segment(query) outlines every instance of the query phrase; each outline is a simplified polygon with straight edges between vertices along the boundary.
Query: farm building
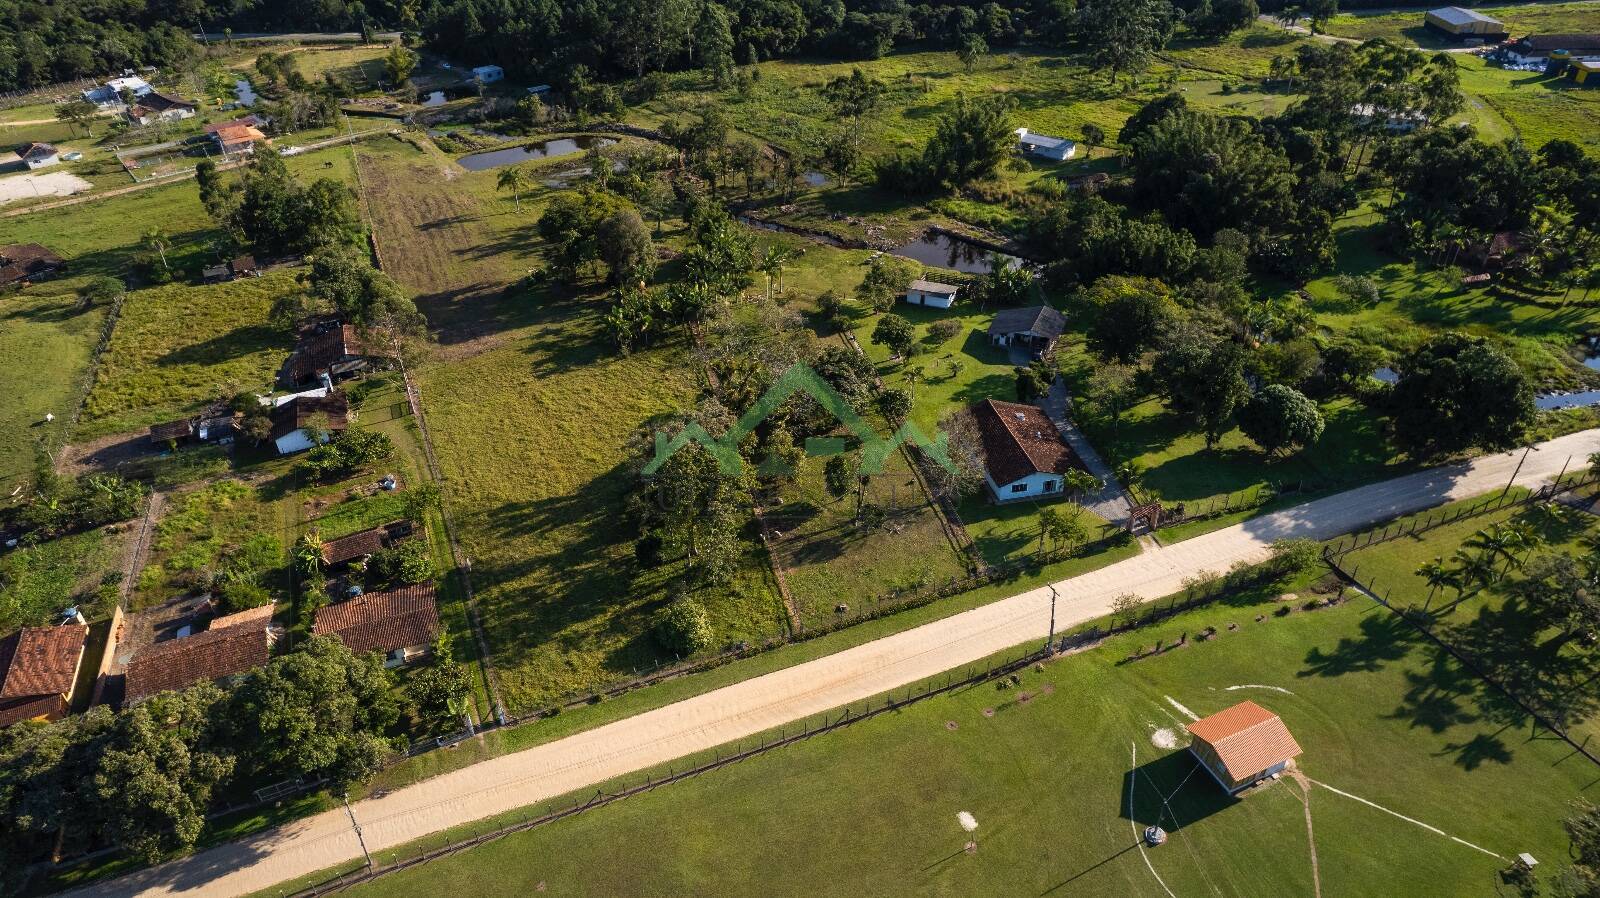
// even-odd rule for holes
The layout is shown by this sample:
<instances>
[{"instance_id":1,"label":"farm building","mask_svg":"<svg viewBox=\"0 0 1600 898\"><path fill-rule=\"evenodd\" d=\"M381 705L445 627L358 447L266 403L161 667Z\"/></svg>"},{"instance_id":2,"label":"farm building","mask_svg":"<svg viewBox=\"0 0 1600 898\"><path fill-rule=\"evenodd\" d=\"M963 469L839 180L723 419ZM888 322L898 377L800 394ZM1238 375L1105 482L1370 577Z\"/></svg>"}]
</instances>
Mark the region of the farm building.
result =
<instances>
[{"instance_id":1,"label":"farm building","mask_svg":"<svg viewBox=\"0 0 1600 898\"><path fill-rule=\"evenodd\" d=\"M1062 495L1062 475L1071 470L1085 470L1083 463L1061 437L1056 427L1042 410L1033 406L987 399L975 404L971 409L977 423L982 451L985 481L997 502Z\"/></svg>"},{"instance_id":2,"label":"farm building","mask_svg":"<svg viewBox=\"0 0 1600 898\"><path fill-rule=\"evenodd\" d=\"M0 247L0 287L46 278L61 268L65 262L61 258L40 244L21 244Z\"/></svg>"},{"instance_id":3,"label":"farm building","mask_svg":"<svg viewBox=\"0 0 1600 898\"><path fill-rule=\"evenodd\" d=\"M993 346L1027 346L1042 354L1051 348L1065 330L1065 320L1061 313L1049 306L1039 306L1005 310L998 312L987 331Z\"/></svg>"},{"instance_id":4,"label":"farm building","mask_svg":"<svg viewBox=\"0 0 1600 898\"><path fill-rule=\"evenodd\" d=\"M0 728L28 720L56 720L68 714L84 652L89 628L76 622L52 627L28 627L0 641Z\"/></svg>"},{"instance_id":5,"label":"farm building","mask_svg":"<svg viewBox=\"0 0 1600 898\"><path fill-rule=\"evenodd\" d=\"M124 105L124 95L130 95L137 100L151 93L153 89L145 80L137 76L130 75L109 80L101 86L81 92L83 98L101 107L114 107Z\"/></svg>"},{"instance_id":6,"label":"farm building","mask_svg":"<svg viewBox=\"0 0 1600 898\"><path fill-rule=\"evenodd\" d=\"M311 449L318 442L327 442L332 432L346 430L348 418L348 404L343 395L334 393L319 397L296 396L274 408L271 414L273 428L269 434L281 456ZM314 434L314 428L323 432Z\"/></svg>"},{"instance_id":7,"label":"farm building","mask_svg":"<svg viewBox=\"0 0 1600 898\"><path fill-rule=\"evenodd\" d=\"M386 666L393 667L408 663L424 655L440 630L434 585L420 584L391 591L359 595L347 601L319 609L314 616L313 635L335 635L354 652L361 653L377 651L386 655Z\"/></svg>"},{"instance_id":8,"label":"farm building","mask_svg":"<svg viewBox=\"0 0 1600 898\"><path fill-rule=\"evenodd\" d=\"M195 426L191 418L152 425L149 429L149 436L152 444L159 447L186 441L195 436Z\"/></svg>"},{"instance_id":9,"label":"farm building","mask_svg":"<svg viewBox=\"0 0 1600 898\"><path fill-rule=\"evenodd\" d=\"M1577 85L1590 88L1600 87L1600 60L1588 59L1572 60L1565 66L1564 75L1566 79Z\"/></svg>"},{"instance_id":10,"label":"farm building","mask_svg":"<svg viewBox=\"0 0 1600 898\"><path fill-rule=\"evenodd\" d=\"M1015 132L1018 138L1018 148L1021 152L1057 161L1064 161L1074 157L1077 144L1069 139L1045 135L1030 131L1026 128L1018 128Z\"/></svg>"},{"instance_id":11,"label":"farm building","mask_svg":"<svg viewBox=\"0 0 1600 898\"><path fill-rule=\"evenodd\" d=\"M255 126L239 124L222 127L209 134L223 155L245 154L253 154L256 144L267 140L266 135Z\"/></svg>"},{"instance_id":12,"label":"farm building","mask_svg":"<svg viewBox=\"0 0 1600 898\"><path fill-rule=\"evenodd\" d=\"M323 563L330 568L365 558L392 545L411 533L412 527L410 521L397 521L322 543L321 552Z\"/></svg>"},{"instance_id":13,"label":"farm building","mask_svg":"<svg viewBox=\"0 0 1600 898\"><path fill-rule=\"evenodd\" d=\"M1279 717L1251 701L1245 701L1189 724L1187 728L1193 738L1189 750L1226 791L1233 794L1284 771L1302 751Z\"/></svg>"},{"instance_id":14,"label":"farm building","mask_svg":"<svg viewBox=\"0 0 1600 898\"><path fill-rule=\"evenodd\" d=\"M148 125L158 122L171 122L195 117L198 108L195 103L155 91L151 91L143 97L125 113L130 122L137 125Z\"/></svg>"},{"instance_id":15,"label":"farm building","mask_svg":"<svg viewBox=\"0 0 1600 898\"><path fill-rule=\"evenodd\" d=\"M1424 16L1424 26L1430 30L1452 37L1464 39L1479 39L1485 41L1501 41L1509 35L1503 23L1473 10L1453 6L1430 10Z\"/></svg>"},{"instance_id":16,"label":"farm building","mask_svg":"<svg viewBox=\"0 0 1600 898\"><path fill-rule=\"evenodd\" d=\"M486 84L503 80L504 76L503 68L497 65L485 65L472 68L472 79L481 84Z\"/></svg>"},{"instance_id":17,"label":"farm building","mask_svg":"<svg viewBox=\"0 0 1600 898\"><path fill-rule=\"evenodd\" d=\"M244 673L267 662L276 633L270 624L275 605L268 605L212 619L206 631L190 635L183 630L174 638L156 642L138 651L125 669L123 705L130 705L163 691L181 689L201 682L221 680Z\"/></svg>"},{"instance_id":18,"label":"farm building","mask_svg":"<svg viewBox=\"0 0 1600 898\"><path fill-rule=\"evenodd\" d=\"M27 144L17 150L17 154L23 164L27 169L32 170L55 165L60 162L60 151L51 144L34 142Z\"/></svg>"},{"instance_id":19,"label":"farm building","mask_svg":"<svg viewBox=\"0 0 1600 898\"><path fill-rule=\"evenodd\" d=\"M947 309L953 305L959 292L958 286L919 279L912 281L908 287L905 299L907 303Z\"/></svg>"},{"instance_id":20,"label":"farm building","mask_svg":"<svg viewBox=\"0 0 1600 898\"><path fill-rule=\"evenodd\" d=\"M1498 54L1510 63L1521 64L1547 60L1555 51L1564 50L1573 58L1600 53L1600 33L1531 35L1505 45Z\"/></svg>"},{"instance_id":21,"label":"farm building","mask_svg":"<svg viewBox=\"0 0 1600 898\"><path fill-rule=\"evenodd\" d=\"M321 325L302 335L285 369L284 379L288 384L296 386L313 382L329 384L338 379L355 374L372 366L375 361L386 358L389 354L368 345L353 325L333 323Z\"/></svg>"}]
</instances>

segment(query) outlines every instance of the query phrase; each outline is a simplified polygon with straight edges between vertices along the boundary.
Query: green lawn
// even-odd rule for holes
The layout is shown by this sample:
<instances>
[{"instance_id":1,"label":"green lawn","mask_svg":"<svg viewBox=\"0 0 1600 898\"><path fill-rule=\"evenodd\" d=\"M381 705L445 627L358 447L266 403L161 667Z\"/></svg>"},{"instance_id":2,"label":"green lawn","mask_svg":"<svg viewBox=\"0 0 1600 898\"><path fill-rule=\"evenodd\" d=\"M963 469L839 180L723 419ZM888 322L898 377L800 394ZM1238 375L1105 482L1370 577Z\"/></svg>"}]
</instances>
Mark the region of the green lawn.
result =
<instances>
[{"instance_id":1,"label":"green lawn","mask_svg":"<svg viewBox=\"0 0 1600 898\"><path fill-rule=\"evenodd\" d=\"M1430 30L1424 26L1424 15L1429 6L1399 11L1378 13L1346 12L1336 16L1323 28L1328 34L1362 40L1382 38L1398 44L1433 49L1463 45L1459 41ZM1501 21L1514 38L1529 34L1593 32L1600 17L1593 3L1524 3L1515 5L1474 7L1476 11Z\"/></svg>"},{"instance_id":2,"label":"green lawn","mask_svg":"<svg viewBox=\"0 0 1600 898\"><path fill-rule=\"evenodd\" d=\"M16 482L31 474L39 448L58 449L84 386L92 348L103 331L107 309L102 307L82 311L76 298L60 285L47 283L0 299L0 379L14 385L11 395L0 406L0 491L8 495ZM46 422L45 415L54 415L53 421Z\"/></svg>"},{"instance_id":3,"label":"green lawn","mask_svg":"<svg viewBox=\"0 0 1600 898\"><path fill-rule=\"evenodd\" d=\"M276 272L262 277L198 286L176 284L134 291L126 298L119 322L87 401L79 439L124 431L197 412L211 402L245 391L270 392L277 372L295 345L289 329L269 322L272 303L301 289L293 272Z\"/></svg>"},{"instance_id":4,"label":"green lawn","mask_svg":"<svg viewBox=\"0 0 1600 898\"><path fill-rule=\"evenodd\" d=\"M1473 123L1485 139L1517 137L1533 150L1554 139L1570 140L1583 147L1592 155L1599 151L1600 99L1593 90L1576 86L1563 79L1546 78L1541 73L1512 71L1493 66L1473 55L1457 54L1455 58L1461 70L1462 89L1468 103L1462 119ZM1591 31L1600 26L1600 9L1589 5L1589 25L1581 30ZM1496 123L1496 117L1507 125L1503 128Z\"/></svg>"},{"instance_id":5,"label":"green lawn","mask_svg":"<svg viewBox=\"0 0 1600 898\"><path fill-rule=\"evenodd\" d=\"M1322 895L1489 894L1505 858L1526 850L1556 869L1567 851L1560 823L1570 799L1594 788L1595 768L1546 735L1531 739L1523 719L1498 703L1450 692L1458 713L1441 718L1419 703L1431 683L1452 690L1463 674L1395 619L1361 598L1326 610L1253 620L1272 608L1243 599L1166 622L1021 676L1021 689L973 688L935 699L705 775L378 880L353 893L378 896L453 890L488 896L522 895L540 888L570 894L744 894L757 879L769 894L1163 894L1155 876L1176 894L1312 894L1306 808L1298 784L1286 778L1240 800L1225 798L1184 752L1152 744L1171 733L1183 738L1177 703L1205 715L1248 697L1280 714L1305 750L1299 766L1309 778L1430 825L1501 856L1493 857L1320 786L1310 786L1309 809ZM1135 648L1207 626L1219 627L1219 636L1128 665L1120 661ZM1146 853L1134 846L1140 829L1153 822L1169 830L1169 843ZM976 853L965 854L956 812L969 811L979 822ZM631 845L630 864L606 863L617 844Z\"/></svg>"},{"instance_id":6,"label":"green lawn","mask_svg":"<svg viewBox=\"0 0 1600 898\"><path fill-rule=\"evenodd\" d=\"M190 591L204 591L225 551L242 546L252 538L275 539L282 567L267 572L265 584L279 602L289 597L288 553L294 534L295 498L282 496L276 488L260 488L238 480L222 480L174 497L154 529L150 552L131 597L132 609L154 606Z\"/></svg>"},{"instance_id":7,"label":"green lawn","mask_svg":"<svg viewBox=\"0 0 1600 898\"><path fill-rule=\"evenodd\" d=\"M67 606L78 605L86 617L95 618L109 614L116 601L116 570L123 538L103 530L93 530L0 554L0 633L8 633L21 625L48 625ZM109 596L101 587L110 587Z\"/></svg>"}]
</instances>

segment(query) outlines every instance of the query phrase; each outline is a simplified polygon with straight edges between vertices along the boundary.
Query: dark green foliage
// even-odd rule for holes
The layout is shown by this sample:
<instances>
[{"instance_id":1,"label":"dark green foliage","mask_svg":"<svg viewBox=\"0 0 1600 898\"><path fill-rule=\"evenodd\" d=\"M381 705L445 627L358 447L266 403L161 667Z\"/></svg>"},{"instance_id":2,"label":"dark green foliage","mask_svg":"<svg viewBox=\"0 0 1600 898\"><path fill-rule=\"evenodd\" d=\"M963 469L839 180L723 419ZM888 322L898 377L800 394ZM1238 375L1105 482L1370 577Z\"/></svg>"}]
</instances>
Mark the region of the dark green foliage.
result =
<instances>
[{"instance_id":1,"label":"dark green foliage","mask_svg":"<svg viewBox=\"0 0 1600 898\"><path fill-rule=\"evenodd\" d=\"M406 684L406 693L425 732L436 734L443 734L461 729L466 700L471 688L468 670L454 658L453 640L448 630L442 630L433 645L428 665L412 674Z\"/></svg>"},{"instance_id":2,"label":"dark green foliage","mask_svg":"<svg viewBox=\"0 0 1600 898\"><path fill-rule=\"evenodd\" d=\"M1131 362L1147 351L1155 348L1170 324L1178 318L1180 310L1166 284L1154 279L1113 276L1100 279L1085 295L1093 316L1088 328L1088 345L1095 351L1121 362Z\"/></svg>"},{"instance_id":3,"label":"dark green foliage","mask_svg":"<svg viewBox=\"0 0 1600 898\"><path fill-rule=\"evenodd\" d=\"M647 228L637 211L632 208L624 208L601 222L596 233L599 256L608 266L610 282L614 285L639 283L648 280L655 268L655 251Z\"/></svg>"},{"instance_id":4,"label":"dark green foliage","mask_svg":"<svg viewBox=\"0 0 1600 898\"><path fill-rule=\"evenodd\" d=\"M689 657L710 648L713 643L714 635L707 612L699 602L690 598L681 598L672 602L660 613L654 628L655 637L665 649L681 657Z\"/></svg>"},{"instance_id":5,"label":"dark green foliage","mask_svg":"<svg viewBox=\"0 0 1600 898\"><path fill-rule=\"evenodd\" d=\"M891 424L898 425L904 422L910 413L912 406L912 396L910 392L897 388L890 388L882 391L877 398L879 407L884 416Z\"/></svg>"},{"instance_id":6,"label":"dark green foliage","mask_svg":"<svg viewBox=\"0 0 1600 898\"><path fill-rule=\"evenodd\" d=\"M584 190L557 193L537 222L538 233L548 244L546 255L552 267L563 279L575 282L585 264L600 261L600 245L597 238L603 223L626 207L626 201L608 192Z\"/></svg>"},{"instance_id":7,"label":"dark green foliage","mask_svg":"<svg viewBox=\"0 0 1600 898\"><path fill-rule=\"evenodd\" d=\"M970 98L959 94L950 111L939 117L934 134L920 156L896 156L880 161L877 173L879 184L887 189L912 193L961 187L973 181L993 175L1014 145L1014 135L1009 121L1010 101L1003 97Z\"/></svg>"},{"instance_id":8,"label":"dark green foliage","mask_svg":"<svg viewBox=\"0 0 1600 898\"><path fill-rule=\"evenodd\" d=\"M289 172L282 158L275 151L256 154L240 176L236 202L214 202L215 211L224 216L221 221L238 240L259 254L267 256L308 252L314 248L352 241L358 232L359 224L352 191L340 182L322 177L308 185L301 185Z\"/></svg>"},{"instance_id":9,"label":"dark green foliage","mask_svg":"<svg viewBox=\"0 0 1600 898\"><path fill-rule=\"evenodd\" d=\"M871 343L888 346L895 354L904 357L915 340L915 331L910 322L902 316L891 314L885 314L880 318L871 335Z\"/></svg>"},{"instance_id":10,"label":"dark green foliage","mask_svg":"<svg viewBox=\"0 0 1600 898\"><path fill-rule=\"evenodd\" d=\"M387 460L393 455L394 447L389 437L381 432L355 429L336 431L327 442L312 447L294 469L310 479L336 479L349 476L364 468Z\"/></svg>"},{"instance_id":11,"label":"dark green foliage","mask_svg":"<svg viewBox=\"0 0 1600 898\"><path fill-rule=\"evenodd\" d=\"M1400 362L1400 377L1391 394L1395 441L1414 456L1421 457L1458 452L1475 446L1499 451L1519 444L1534 416L1533 390L1525 374L1510 357L1483 338L1453 332L1437 336Z\"/></svg>"},{"instance_id":12,"label":"dark green foliage","mask_svg":"<svg viewBox=\"0 0 1600 898\"><path fill-rule=\"evenodd\" d=\"M860 353L838 346L827 346L810 363L813 370L847 401L858 406L869 398L874 390L873 382L876 377L876 371L871 362Z\"/></svg>"},{"instance_id":13,"label":"dark green foliage","mask_svg":"<svg viewBox=\"0 0 1600 898\"><path fill-rule=\"evenodd\" d=\"M410 538L375 553L367 561L366 580L370 588L381 590L396 589L403 586L430 582L438 577L439 572L428 541L424 538Z\"/></svg>"},{"instance_id":14,"label":"dark green foliage","mask_svg":"<svg viewBox=\"0 0 1600 898\"><path fill-rule=\"evenodd\" d=\"M423 326L422 318L412 301L388 275L372 266L367 255L348 245L336 244L319 247L311 257L310 269L304 276L308 296L319 305L319 309L335 311L346 322L363 329L379 329L400 333L415 332Z\"/></svg>"},{"instance_id":15,"label":"dark green foliage","mask_svg":"<svg viewBox=\"0 0 1600 898\"><path fill-rule=\"evenodd\" d=\"M1108 70L1111 82L1124 72L1135 74L1143 71L1171 37L1179 18L1177 11L1167 0L1087 0L1082 13L1082 39L1096 68Z\"/></svg>"},{"instance_id":16,"label":"dark green foliage","mask_svg":"<svg viewBox=\"0 0 1600 898\"><path fill-rule=\"evenodd\" d=\"M1027 223L1027 238L1041 258L1048 260L1047 274L1052 281L1063 284L1088 284L1106 275L1142 275L1174 283L1184 282L1195 263L1197 254L1195 238L1185 231L1171 229L1159 215L1152 214L1142 218L1098 196L1074 192L1042 207Z\"/></svg>"},{"instance_id":17,"label":"dark green foliage","mask_svg":"<svg viewBox=\"0 0 1600 898\"><path fill-rule=\"evenodd\" d=\"M1229 428L1235 412L1250 395L1243 377L1245 354L1242 347L1230 340L1204 338L1196 333L1178 339L1159 355L1154 366L1154 378L1170 406L1204 434L1208 448L1212 447Z\"/></svg>"},{"instance_id":18,"label":"dark green foliage","mask_svg":"<svg viewBox=\"0 0 1600 898\"><path fill-rule=\"evenodd\" d=\"M13 512L15 522L28 540L38 541L132 518L137 514L147 490L142 483L124 480L114 475L92 474L70 479L57 476L47 465L37 472L31 494L24 494L26 503Z\"/></svg>"},{"instance_id":19,"label":"dark green foliage","mask_svg":"<svg viewBox=\"0 0 1600 898\"><path fill-rule=\"evenodd\" d=\"M848 458L843 455L835 455L828 458L824 466L825 487L836 500L842 498L850 492L854 479L852 468Z\"/></svg>"},{"instance_id":20,"label":"dark green foliage","mask_svg":"<svg viewBox=\"0 0 1600 898\"><path fill-rule=\"evenodd\" d=\"M1322 435L1324 422L1317 404L1298 391L1282 384L1274 384L1264 388L1253 396L1240 412L1239 423L1246 436L1270 453L1296 449L1314 444Z\"/></svg>"}]
</instances>

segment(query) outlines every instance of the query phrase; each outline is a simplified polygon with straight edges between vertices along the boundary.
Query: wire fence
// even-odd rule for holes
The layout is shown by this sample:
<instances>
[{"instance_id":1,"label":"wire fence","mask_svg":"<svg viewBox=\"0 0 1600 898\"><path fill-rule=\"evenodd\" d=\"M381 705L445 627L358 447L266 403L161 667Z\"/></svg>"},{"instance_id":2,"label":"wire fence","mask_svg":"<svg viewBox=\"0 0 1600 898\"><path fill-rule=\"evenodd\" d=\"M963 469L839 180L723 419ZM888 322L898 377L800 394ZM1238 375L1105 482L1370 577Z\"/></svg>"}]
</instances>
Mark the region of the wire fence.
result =
<instances>
[{"instance_id":1,"label":"wire fence","mask_svg":"<svg viewBox=\"0 0 1600 898\"><path fill-rule=\"evenodd\" d=\"M736 742L730 749L713 748L710 759L703 758L680 769L669 764L665 773L646 771L641 779L635 774L630 785L626 778L616 791L597 790L591 795L560 804L547 804L536 817L501 827L483 823L483 829L443 846L387 865L370 867L354 873L348 872L295 893L295 898L311 898L331 894L509 836L582 813L586 811L744 761L748 759L868 719L908 707L929 698L1008 676L1053 654L1054 645L1022 651L1008 660L984 662L981 668L976 664L951 672L826 714L815 724L809 719Z\"/></svg>"}]
</instances>

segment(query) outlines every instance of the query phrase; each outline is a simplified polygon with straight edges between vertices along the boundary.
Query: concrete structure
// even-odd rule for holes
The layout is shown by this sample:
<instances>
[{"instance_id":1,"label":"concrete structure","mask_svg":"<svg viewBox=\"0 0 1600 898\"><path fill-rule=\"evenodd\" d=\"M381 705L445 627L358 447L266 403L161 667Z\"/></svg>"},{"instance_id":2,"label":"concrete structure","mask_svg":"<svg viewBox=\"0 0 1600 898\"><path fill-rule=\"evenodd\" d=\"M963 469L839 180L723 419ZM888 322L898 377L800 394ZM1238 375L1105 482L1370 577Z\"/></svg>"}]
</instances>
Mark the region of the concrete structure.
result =
<instances>
[{"instance_id":1,"label":"concrete structure","mask_svg":"<svg viewBox=\"0 0 1600 898\"><path fill-rule=\"evenodd\" d=\"M246 154L253 154L257 143L267 141L266 135L254 125L229 124L209 133L219 151L225 155Z\"/></svg>"},{"instance_id":2,"label":"concrete structure","mask_svg":"<svg viewBox=\"0 0 1600 898\"><path fill-rule=\"evenodd\" d=\"M1507 44L1495 53L1498 57L1514 64L1525 64L1548 59L1554 51L1565 50L1573 59L1600 53L1600 33L1574 33L1568 34L1530 35Z\"/></svg>"},{"instance_id":3,"label":"concrete structure","mask_svg":"<svg viewBox=\"0 0 1600 898\"><path fill-rule=\"evenodd\" d=\"M197 104L180 98L151 90L124 113L131 123L143 126L163 122L174 122L194 117L197 112Z\"/></svg>"},{"instance_id":4,"label":"concrete structure","mask_svg":"<svg viewBox=\"0 0 1600 898\"><path fill-rule=\"evenodd\" d=\"M998 346L1026 346L1041 354L1048 351L1065 330L1065 319L1060 313L1048 305L1016 309L1008 309L997 313L987 332L992 344Z\"/></svg>"},{"instance_id":5,"label":"concrete structure","mask_svg":"<svg viewBox=\"0 0 1600 898\"><path fill-rule=\"evenodd\" d=\"M131 95L136 101L151 93L153 89L142 77L127 75L122 77L111 79L101 86L82 92L83 98L103 108L121 107L125 105L124 96Z\"/></svg>"},{"instance_id":6,"label":"concrete structure","mask_svg":"<svg viewBox=\"0 0 1600 898\"><path fill-rule=\"evenodd\" d=\"M1579 86L1591 88L1600 87L1600 59L1580 59L1569 62L1564 68L1564 77L1569 81Z\"/></svg>"},{"instance_id":7,"label":"concrete structure","mask_svg":"<svg viewBox=\"0 0 1600 898\"><path fill-rule=\"evenodd\" d=\"M997 502L1056 497L1063 495L1063 475L1072 470L1086 470L1086 466L1062 439L1060 433L1044 411L1033 406L987 399L970 407L977 423L981 443L985 482Z\"/></svg>"},{"instance_id":8,"label":"concrete structure","mask_svg":"<svg viewBox=\"0 0 1600 898\"><path fill-rule=\"evenodd\" d=\"M921 305L945 309L949 308L954 304L960 288L954 285L918 279L911 282L904 298L908 304Z\"/></svg>"},{"instance_id":9,"label":"concrete structure","mask_svg":"<svg viewBox=\"0 0 1600 898\"><path fill-rule=\"evenodd\" d=\"M1500 21L1472 10L1453 6L1430 10L1424 16L1424 26L1430 30L1455 38L1481 40L1487 42L1504 40L1508 35L1507 29Z\"/></svg>"},{"instance_id":10,"label":"concrete structure","mask_svg":"<svg viewBox=\"0 0 1600 898\"><path fill-rule=\"evenodd\" d=\"M1068 139L1030 132L1027 128L1018 128L1016 132L1018 139L1018 149L1027 154L1058 161L1063 161L1073 158L1076 152L1076 143Z\"/></svg>"},{"instance_id":11,"label":"concrete structure","mask_svg":"<svg viewBox=\"0 0 1600 898\"><path fill-rule=\"evenodd\" d=\"M472 79L481 84L493 83L504 79L504 72L501 66L495 65L485 65L472 68Z\"/></svg>"},{"instance_id":12,"label":"concrete structure","mask_svg":"<svg viewBox=\"0 0 1600 898\"><path fill-rule=\"evenodd\" d=\"M1188 749L1230 795L1277 775L1292 766L1293 759L1303 752L1279 717L1251 701L1245 701L1190 724L1187 728L1194 739Z\"/></svg>"}]
</instances>

